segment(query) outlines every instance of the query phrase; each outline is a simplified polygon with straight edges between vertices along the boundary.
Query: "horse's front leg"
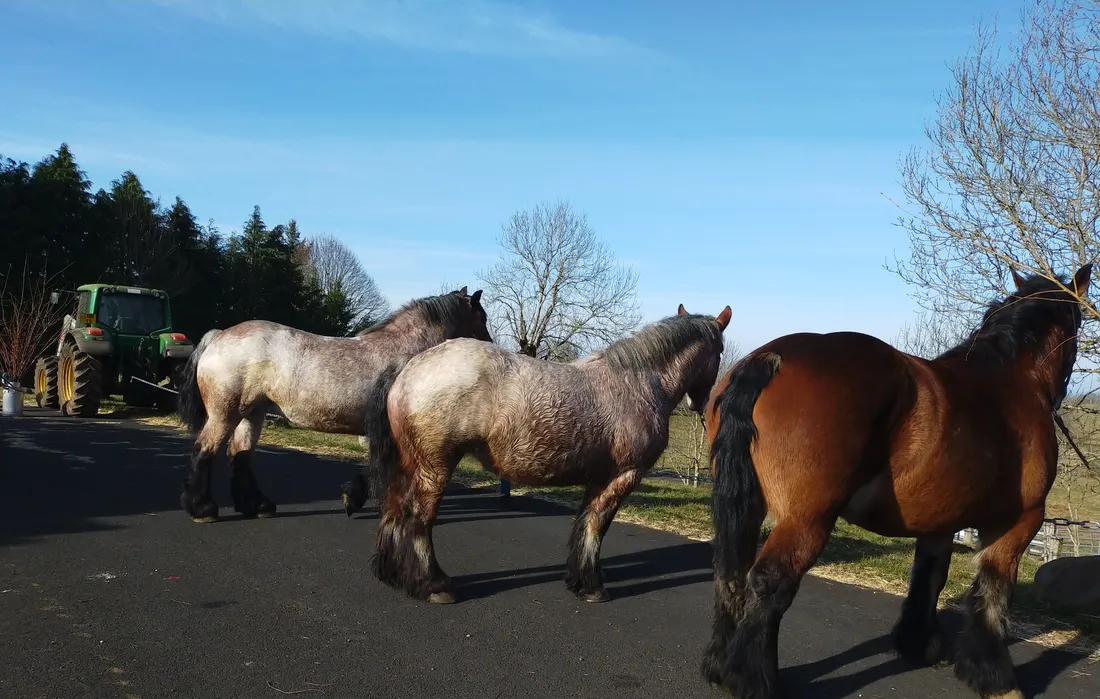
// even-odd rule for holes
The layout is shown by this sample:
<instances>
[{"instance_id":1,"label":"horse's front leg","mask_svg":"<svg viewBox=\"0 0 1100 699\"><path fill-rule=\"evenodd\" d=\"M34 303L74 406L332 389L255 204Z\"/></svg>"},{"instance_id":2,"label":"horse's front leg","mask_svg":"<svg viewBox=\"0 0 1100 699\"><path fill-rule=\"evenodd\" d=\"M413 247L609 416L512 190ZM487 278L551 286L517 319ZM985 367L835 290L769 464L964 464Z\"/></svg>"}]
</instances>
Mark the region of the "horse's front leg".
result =
<instances>
[{"instance_id":1,"label":"horse's front leg","mask_svg":"<svg viewBox=\"0 0 1100 699\"><path fill-rule=\"evenodd\" d=\"M228 452L231 475L230 488L235 510L248 518L257 517L264 518L274 516L277 508L275 504L260 491L253 471L252 457L263 426L264 410L255 410L251 416L240 421L237 426L229 443Z\"/></svg>"},{"instance_id":2,"label":"horse's front leg","mask_svg":"<svg viewBox=\"0 0 1100 699\"><path fill-rule=\"evenodd\" d=\"M979 530L980 540L992 542L978 555L979 570L966 596L965 625L956 643L955 675L984 699L1022 699L1006 640L1008 632L1009 612L1021 557L1043 523L1043 509L1028 511L1012 527L999 531Z\"/></svg>"},{"instance_id":3,"label":"horse's front leg","mask_svg":"<svg viewBox=\"0 0 1100 699\"><path fill-rule=\"evenodd\" d=\"M953 538L950 534L917 538L908 594L902 605L902 611L893 631L893 641L896 649L903 658L916 665L932 665L940 660L944 651L944 639L938 621L937 610L939 597L946 583L952 555Z\"/></svg>"},{"instance_id":4,"label":"horse's front leg","mask_svg":"<svg viewBox=\"0 0 1100 699\"><path fill-rule=\"evenodd\" d=\"M622 503L641 479L641 471L631 470L616 477L605 485L591 485L587 487L584 500L574 521L569 540L569 554L565 579L567 588L583 600L590 602L604 602L611 598L603 583L603 577L599 559L603 539Z\"/></svg>"}]
</instances>

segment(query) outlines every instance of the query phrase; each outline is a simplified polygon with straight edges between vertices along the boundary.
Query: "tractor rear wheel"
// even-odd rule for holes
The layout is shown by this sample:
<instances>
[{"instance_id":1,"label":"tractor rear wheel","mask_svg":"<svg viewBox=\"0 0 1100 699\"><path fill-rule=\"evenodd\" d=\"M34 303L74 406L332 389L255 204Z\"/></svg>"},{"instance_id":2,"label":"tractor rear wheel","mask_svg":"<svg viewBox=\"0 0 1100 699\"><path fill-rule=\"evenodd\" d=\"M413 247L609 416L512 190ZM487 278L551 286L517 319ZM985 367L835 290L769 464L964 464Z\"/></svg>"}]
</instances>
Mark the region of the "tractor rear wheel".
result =
<instances>
[{"instance_id":1,"label":"tractor rear wheel","mask_svg":"<svg viewBox=\"0 0 1100 699\"><path fill-rule=\"evenodd\" d=\"M95 358L79 350L74 343L69 342L63 346L58 363L59 401L63 414L71 416L92 417L97 414L102 395L102 364Z\"/></svg>"},{"instance_id":2,"label":"tractor rear wheel","mask_svg":"<svg viewBox=\"0 0 1100 699\"><path fill-rule=\"evenodd\" d=\"M55 409L59 407L58 366L57 357L45 357L38 360L36 364L34 380L35 386L35 396L38 407L46 409Z\"/></svg>"}]
</instances>

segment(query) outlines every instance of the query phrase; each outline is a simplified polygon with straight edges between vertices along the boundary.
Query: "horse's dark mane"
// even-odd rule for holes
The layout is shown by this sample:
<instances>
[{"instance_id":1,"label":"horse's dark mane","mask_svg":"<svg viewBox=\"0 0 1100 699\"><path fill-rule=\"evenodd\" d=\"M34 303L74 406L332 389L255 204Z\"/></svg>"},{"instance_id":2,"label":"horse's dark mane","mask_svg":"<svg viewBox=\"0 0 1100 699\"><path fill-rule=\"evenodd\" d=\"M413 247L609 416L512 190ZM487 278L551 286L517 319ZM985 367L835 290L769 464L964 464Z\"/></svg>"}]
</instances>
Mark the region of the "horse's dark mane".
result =
<instances>
[{"instance_id":1,"label":"horse's dark mane","mask_svg":"<svg viewBox=\"0 0 1100 699\"><path fill-rule=\"evenodd\" d=\"M451 329L455 328L461 320L468 315L465 311L466 307L466 298L457 292L451 292L444 294L414 299L406 303L381 321L367 328L359 333L360 337L384 329L393 323L396 319L415 312L422 313L426 322L431 325L436 325Z\"/></svg>"},{"instance_id":2,"label":"horse's dark mane","mask_svg":"<svg viewBox=\"0 0 1100 699\"><path fill-rule=\"evenodd\" d=\"M653 322L631 336L618 340L602 351L603 356L613 369L631 371L650 369L670 361L688 344L701 338L720 340L723 331L711 316L691 314L687 315L676 315Z\"/></svg>"},{"instance_id":3,"label":"horse's dark mane","mask_svg":"<svg viewBox=\"0 0 1100 699\"><path fill-rule=\"evenodd\" d=\"M1022 351L1035 348L1055 324L1072 322L1075 328L1080 324L1081 312L1076 299L1050 279L1039 275L1031 275L1024 280L1018 290L1003 300L989 304L978 327L961 343L940 355L941 358L964 358L968 361L996 365L1016 360ZM1065 278L1059 277L1064 285L1070 284Z\"/></svg>"}]
</instances>

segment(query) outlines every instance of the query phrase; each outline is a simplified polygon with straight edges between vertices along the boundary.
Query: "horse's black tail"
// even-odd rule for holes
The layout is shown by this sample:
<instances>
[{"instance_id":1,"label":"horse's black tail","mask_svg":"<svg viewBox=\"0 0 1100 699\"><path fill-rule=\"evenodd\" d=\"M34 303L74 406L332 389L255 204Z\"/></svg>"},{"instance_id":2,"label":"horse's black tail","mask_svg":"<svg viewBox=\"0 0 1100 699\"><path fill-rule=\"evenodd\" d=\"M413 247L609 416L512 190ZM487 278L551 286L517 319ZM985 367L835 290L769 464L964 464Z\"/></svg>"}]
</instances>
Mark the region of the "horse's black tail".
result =
<instances>
[{"instance_id":1,"label":"horse's black tail","mask_svg":"<svg viewBox=\"0 0 1100 699\"><path fill-rule=\"evenodd\" d=\"M715 573L720 577L737 573L727 568L743 563L744 553L741 549L742 542L750 536L755 542L767 507L759 478L751 454L751 446L758 433L753 418L754 407L760 395L778 372L780 359L778 355L768 352L748 356L732 372L728 384L717 399L718 427L711 446L710 455L714 477L712 496L712 518L715 531L714 552Z\"/></svg>"},{"instance_id":2,"label":"horse's black tail","mask_svg":"<svg viewBox=\"0 0 1100 699\"><path fill-rule=\"evenodd\" d=\"M400 473L399 453L390 427L387 402L388 394L402 368L398 365L391 365L382 371L376 379L367 398L364 425L364 440L367 453L363 467L353 478L342 486L342 501L348 517L364 506L372 491L380 503L391 483Z\"/></svg>"},{"instance_id":3,"label":"horse's black tail","mask_svg":"<svg viewBox=\"0 0 1100 699\"><path fill-rule=\"evenodd\" d=\"M177 404L180 423L193 433L200 431L206 422L207 412L197 384L197 367L201 357L209 344L221 330L213 329L204 334L185 364L182 370Z\"/></svg>"},{"instance_id":4,"label":"horse's black tail","mask_svg":"<svg viewBox=\"0 0 1100 699\"><path fill-rule=\"evenodd\" d=\"M702 670L707 681L722 684L727 678L726 666L739 619L744 609L747 575L754 561L762 523L767 511L767 505L751 452L752 444L757 435L753 414L758 398L779 370L780 358L776 354L764 352L746 357L732 370L728 384L716 400L718 427L711 445L710 458L714 476L712 499L712 517L715 533L713 558L715 597L715 614L711 641L704 655Z\"/></svg>"}]
</instances>

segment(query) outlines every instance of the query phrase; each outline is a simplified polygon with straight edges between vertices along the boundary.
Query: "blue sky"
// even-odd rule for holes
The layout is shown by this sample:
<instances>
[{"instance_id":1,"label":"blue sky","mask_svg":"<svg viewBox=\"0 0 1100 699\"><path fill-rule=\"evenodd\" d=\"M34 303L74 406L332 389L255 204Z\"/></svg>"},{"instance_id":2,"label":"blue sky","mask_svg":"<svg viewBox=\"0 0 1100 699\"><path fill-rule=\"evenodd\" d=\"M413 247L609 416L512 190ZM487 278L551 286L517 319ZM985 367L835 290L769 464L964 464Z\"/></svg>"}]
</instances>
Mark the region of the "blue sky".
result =
<instances>
[{"instance_id":1,"label":"blue sky","mask_svg":"<svg viewBox=\"0 0 1100 699\"><path fill-rule=\"evenodd\" d=\"M719 2L635 0L549 2L285 0L7 1L0 4L0 154L34 162L66 140L97 188L130 168L166 203L180 194L203 222L212 219L225 233L238 228L257 203L270 225L295 217L306 233L330 232L349 243L394 303L436 292L443 280L478 287L475 271L496 260L499 228L514 210L564 198L584 214L602 239L639 273L638 294L646 320L672 314L681 302L691 311L716 313L728 303L733 309L731 332L745 349L792 331L860 330L890 340L916 310L906 285L883 265L908 249L898 226L898 160L911 146L924 144L923 126L935 115L935 95L949 84L949 63L969 50L979 20L997 17L1006 30L1016 25L1020 2Z\"/></svg>"}]
</instances>

